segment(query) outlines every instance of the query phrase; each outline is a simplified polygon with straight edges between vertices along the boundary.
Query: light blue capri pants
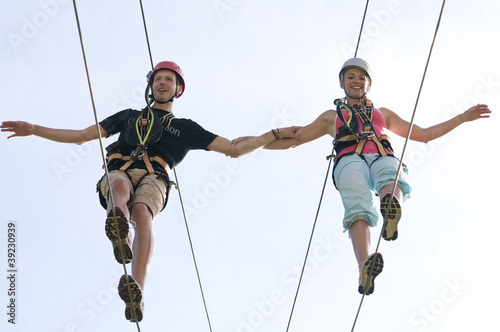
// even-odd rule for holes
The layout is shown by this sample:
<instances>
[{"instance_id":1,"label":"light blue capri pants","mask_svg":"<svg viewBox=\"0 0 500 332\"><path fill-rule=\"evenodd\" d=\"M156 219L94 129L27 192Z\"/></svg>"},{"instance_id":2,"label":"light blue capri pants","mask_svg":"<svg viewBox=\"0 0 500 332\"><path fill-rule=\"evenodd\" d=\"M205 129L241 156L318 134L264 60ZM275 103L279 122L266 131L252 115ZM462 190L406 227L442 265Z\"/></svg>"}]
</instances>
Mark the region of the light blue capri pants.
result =
<instances>
[{"instance_id":1,"label":"light blue capri pants","mask_svg":"<svg viewBox=\"0 0 500 332\"><path fill-rule=\"evenodd\" d=\"M343 222L344 232L348 230L355 221L360 220L364 220L369 223L372 227L376 226L379 216L373 197L373 191L378 196L382 188L394 182L399 165L399 161L396 157L386 156L381 157L377 154L362 154L363 158L356 154L350 154L342 157L333 170L333 178L337 188L341 196L343 204L345 210ZM411 188L405 179L408 172L407 167L402 167L397 184L401 187L405 201L410 196Z\"/></svg>"}]
</instances>

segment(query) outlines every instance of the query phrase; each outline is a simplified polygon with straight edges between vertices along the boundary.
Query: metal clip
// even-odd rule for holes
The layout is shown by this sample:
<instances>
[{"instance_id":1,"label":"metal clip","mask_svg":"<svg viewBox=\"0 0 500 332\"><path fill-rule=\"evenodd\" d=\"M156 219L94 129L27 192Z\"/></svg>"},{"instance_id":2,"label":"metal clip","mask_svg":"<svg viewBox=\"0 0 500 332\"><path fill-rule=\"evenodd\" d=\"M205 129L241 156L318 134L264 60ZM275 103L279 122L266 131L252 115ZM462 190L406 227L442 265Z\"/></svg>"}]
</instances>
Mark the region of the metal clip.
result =
<instances>
[{"instance_id":1,"label":"metal clip","mask_svg":"<svg viewBox=\"0 0 500 332\"><path fill-rule=\"evenodd\" d=\"M365 138L369 138L375 136L375 133L371 130L369 131L362 131L360 134L361 137L365 139Z\"/></svg>"},{"instance_id":2,"label":"metal clip","mask_svg":"<svg viewBox=\"0 0 500 332\"><path fill-rule=\"evenodd\" d=\"M130 156L133 161L135 161L139 158L143 156L145 152L145 146L141 145L140 145L136 147L136 149L131 152Z\"/></svg>"}]
</instances>

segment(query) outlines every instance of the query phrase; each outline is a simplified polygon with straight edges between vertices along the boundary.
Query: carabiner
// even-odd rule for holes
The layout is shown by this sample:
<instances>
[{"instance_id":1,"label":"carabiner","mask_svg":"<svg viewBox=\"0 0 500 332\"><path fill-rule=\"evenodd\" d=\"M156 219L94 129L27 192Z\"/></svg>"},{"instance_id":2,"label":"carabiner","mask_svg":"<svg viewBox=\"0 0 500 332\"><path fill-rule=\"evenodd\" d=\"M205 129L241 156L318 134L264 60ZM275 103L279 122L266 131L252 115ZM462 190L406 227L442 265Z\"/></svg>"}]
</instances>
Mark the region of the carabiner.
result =
<instances>
[{"instance_id":1,"label":"carabiner","mask_svg":"<svg viewBox=\"0 0 500 332\"><path fill-rule=\"evenodd\" d=\"M361 132L360 135L362 137L365 139L368 138L375 136L375 134L372 130L366 131L365 130Z\"/></svg>"},{"instance_id":2,"label":"carabiner","mask_svg":"<svg viewBox=\"0 0 500 332\"><path fill-rule=\"evenodd\" d=\"M135 161L139 158L143 156L145 152L145 146L143 145L139 145L131 152L130 156L133 161Z\"/></svg>"}]
</instances>

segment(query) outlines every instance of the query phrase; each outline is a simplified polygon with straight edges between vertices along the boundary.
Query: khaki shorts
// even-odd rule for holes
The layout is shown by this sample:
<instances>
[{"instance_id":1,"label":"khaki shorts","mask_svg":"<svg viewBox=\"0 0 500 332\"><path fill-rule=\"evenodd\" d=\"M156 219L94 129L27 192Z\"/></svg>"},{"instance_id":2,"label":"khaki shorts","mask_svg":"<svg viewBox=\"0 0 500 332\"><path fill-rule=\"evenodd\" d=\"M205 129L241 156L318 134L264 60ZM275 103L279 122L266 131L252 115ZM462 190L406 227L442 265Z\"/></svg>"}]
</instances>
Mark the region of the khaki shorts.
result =
<instances>
[{"instance_id":1,"label":"khaki shorts","mask_svg":"<svg viewBox=\"0 0 500 332\"><path fill-rule=\"evenodd\" d=\"M123 180L129 184L130 191L131 195L127 205L130 209L135 203L143 203L148 206L153 216L154 219L164 207L168 198L169 185L160 177L155 174L148 174L148 170L138 169L130 169L125 172L119 170L109 171L110 184L114 182L112 181L119 179ZM108 200L108 182L106 177L102 177L99 188L102 195L104 197Z\"/></svg>"}]
</instances>

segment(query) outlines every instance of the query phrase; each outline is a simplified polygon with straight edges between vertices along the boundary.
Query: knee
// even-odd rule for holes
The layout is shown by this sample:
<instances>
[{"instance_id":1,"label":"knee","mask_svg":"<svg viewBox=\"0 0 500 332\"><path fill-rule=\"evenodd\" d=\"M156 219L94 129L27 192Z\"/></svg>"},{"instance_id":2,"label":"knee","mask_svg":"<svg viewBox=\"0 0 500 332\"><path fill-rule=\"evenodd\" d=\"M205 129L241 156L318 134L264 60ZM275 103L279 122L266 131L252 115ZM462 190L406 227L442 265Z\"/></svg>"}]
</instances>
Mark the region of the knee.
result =
<instances>
[{"instance_id":1,"label":"knee","mask_svg":"<svg viewBox=\"0 0 500 332\"><path fill-rule=\"evenodd\" d=\"M135 203L132 207L132 219L135 223L137 227L151 227L153 218L151 211L147 205L143 203Z\"/></svg>"},{"instance_id":2,"label":"knee","mask_svg":"<svg viewBox=\"0 0 500 332\"><path fill-rule=\"evenodd\" d=\"M111 184L111 189L114 195L115 194L128 194L130 190L129 186L127 182L121 179L115 179Z\"/></svg>"}]
</instances>

